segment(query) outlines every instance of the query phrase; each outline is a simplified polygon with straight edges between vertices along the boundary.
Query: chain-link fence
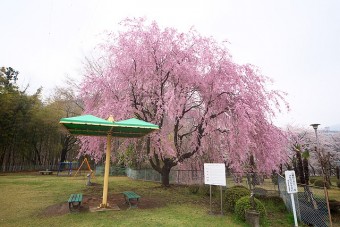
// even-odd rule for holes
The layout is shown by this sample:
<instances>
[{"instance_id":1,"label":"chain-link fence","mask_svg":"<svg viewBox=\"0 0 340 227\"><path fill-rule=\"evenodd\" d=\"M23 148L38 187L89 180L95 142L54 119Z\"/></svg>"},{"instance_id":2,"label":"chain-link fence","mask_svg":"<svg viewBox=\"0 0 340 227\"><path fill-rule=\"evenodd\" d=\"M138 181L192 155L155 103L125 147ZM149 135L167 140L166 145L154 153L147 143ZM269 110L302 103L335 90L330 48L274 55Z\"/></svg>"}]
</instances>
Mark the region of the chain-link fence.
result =
<instances>
[{"instance_id":1,"label":"chain-link fence","mask_svg":"<svg viewBox=\"0 0 340 227\"><path fill-rule=\"evenodd\" d=\"M111 166L109 174L111 176L121 176L125 175L130 178L137 180L149 181L156 182L161 182L162 177L160 173L159 173L153 169L134 169L116 166ZM171 169L169 176L169 184L190 185L204 185L204 170L181 170ZM277 182L274 183L271 178L267 178L263 175L257 173L253 173L251 181L252 181L254 194L262 196L278 196L278 191ZM248 175L244 173L233 173L226 170L226 186L227 188L231 187L235 185L242 185L245 187L249 188L249 179L244 175ZM104 166L96 166L95 176L104 176Z\"/></svg>"},{"instance_id":2,"label":"chain-link fence","mask_svg":"<svg viewBox=\"0 0 340 227\"><path fill-rule=\"evenodd\" d=\"M181 170L171 169L169 176L170 184L193 185L193 184L204 185L204 170ZM255 183L254 193L260 195L278 195L278 189L276 185L272 183L271 179L265 179L263 175L255 174L254 177L256 178ZM127 168L126 171L126 175L130 178L140 180L148 181L161 182L161 174L156 171L152 169L144 169L138 170ZM242 185L246 187L249 187L248 181L244 173L232 173L226 170L226 181L227 187L231 187L235 185Z\"/></svg>"},{"instance_id":3,"label":"chain-link fence","mask_svg":"<svg viewBox=\"0 0 340 227\"><path fill-rule=\"evenodd\" d=\"M169 180L171 184L184 184L188 185L197 184L203 184L204 182L204 174L202 170L171 170L169 176ZM126 170L126 174L129 178L147 181L161 182L161 174L156 171L152 169L146 169L136 170L128 168Z\"/></svg>"},{"instance_id":4,"label":"chain-link fence","mask_svg":"<svg viewBox=\"0 0 340 227\"><path fill-rule=\"evenodd\" d=\"M111 166L110 169L109 175L112 176L125 176L126 174L126 169L125 167L115 166ZM104 166L96 166L95 171L95 175L98 176L104 176Z\"/></svg>"},{"instance_id":5,"label":"chain-link fence","mask_svg":"<svg viewBox=\"0 0 340 227\"><path fill-rule=\"evenodd\" d=\"M294 201L296 209L297 215L298 220L303 223L317 227L325 227L329 226L330 222L328 214L327 203L325 192L323 188L308 186L310 185L298 185L298 193L294 193ZM286 189L286 182L284 176L278 175L279 192L281 197L286 205L287 209L291 212L293 212L291 198Z\"/></svg>"}]
</instances>

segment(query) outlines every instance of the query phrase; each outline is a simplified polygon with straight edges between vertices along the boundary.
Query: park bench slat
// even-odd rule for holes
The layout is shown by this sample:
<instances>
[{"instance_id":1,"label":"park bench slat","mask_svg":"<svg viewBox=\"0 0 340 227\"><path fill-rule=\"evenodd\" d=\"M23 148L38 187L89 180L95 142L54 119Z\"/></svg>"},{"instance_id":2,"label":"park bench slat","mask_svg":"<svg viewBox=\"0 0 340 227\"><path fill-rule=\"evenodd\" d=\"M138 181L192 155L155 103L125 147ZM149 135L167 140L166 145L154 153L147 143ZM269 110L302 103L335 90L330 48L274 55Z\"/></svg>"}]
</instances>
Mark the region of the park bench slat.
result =
<instances>
[{"instance_id":1,"label":"park bench slat","mask_svg":"<svg viewBox=\"0 0 340 227\"><path fill-rule=\"evenodd\" d=\"M70 198L69 198L68 202L81 202L82 200L82 194L71 194Z\"/></svg>"},{"instance_id":2,"label":"park bench slat","mask_svg":"<svg viewBox=\"0 0 340 227\"><path fill-rule=\"evenodd\" d=\"M122 193L130 199L134 199L141 198L141 196L140 196L134 192L130 191L126 191Z\"/></svg>"},{"instance_id":3,"label":"park bench slat","mask_svg":"<svg viewBox=\"0 0 340 227\"><path fill-rule=\"evenodd\" d=\"M71 211L75 210L73 209L75 208L79 210L80 208L83 197L82 194L71 194L68 200L70 212Z\"/></svg>"}]
</instances>

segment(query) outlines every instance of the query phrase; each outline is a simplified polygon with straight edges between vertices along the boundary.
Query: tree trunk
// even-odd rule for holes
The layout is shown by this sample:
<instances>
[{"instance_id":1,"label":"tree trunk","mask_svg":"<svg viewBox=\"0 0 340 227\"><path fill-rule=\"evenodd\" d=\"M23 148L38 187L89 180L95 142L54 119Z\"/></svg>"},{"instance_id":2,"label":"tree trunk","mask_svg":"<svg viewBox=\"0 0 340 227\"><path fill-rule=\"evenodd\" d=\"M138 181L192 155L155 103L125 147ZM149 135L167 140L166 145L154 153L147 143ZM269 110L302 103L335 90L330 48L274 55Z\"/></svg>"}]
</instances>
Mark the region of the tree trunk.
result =
<instances>
[{"instance_id":1,"label":"tree trunk","mask_svg":"<svg viewBox=\"0 0 340 227\"><path fill-rule=\"evenodd\" d=\"M63 147L61 153L60 162L64 162L66 160L67 148L65 147Z\"/></svg>"},{"instance_id":2,"label":"tree trunk","mask_svg":"<svg viewBox=\"0 0 340 227\"><path fill-rule=\"evenodd\" d=\"M15 159L14 154L14 150L13 149L15 148L11 148L10 152L9 163L9 171L14 171L14 157Z\"/></svg>"},{"instance_id":3,"label":"tree trunk","mask_svg":"<svg viewBox=\"0 0 340 227\"><path fill-rule=\"evenodd\" d=\"M77 139L74 136L70 135L65 135L62 139L62 147L60 159L60 162L64 162L66 160L67 154L72 148L76 143Z\"/></svg>"},{"instance_id":4,"label":"tree trunk","mask_svg":"<svg viewBox=\"0 0 340 227\"><path fill-rule=\"evenodd\" d=\"M336 170L336 176L337 180L340 180L340 169L337 165Z\"/></svg>"},{"instance_id":5,"label":"tree trunk","mask_svg":"<svg viewBox=\"0 0 340 227\"><path fill-rule=\"evenodd\" d=\"M34 146L35 156L35 160L36 164L41 165L41 156L40 151L37 146L37 144L36 142Z\"/></svg>"},{"instance_id":6,"label":"tree trunk","mask_svg":"<svg viewBox=\"0 0 340 227\"><path fill-rule=\"evenodd\" d=\"M313 172L313 176L317 175L316 174L315 168L310 164L309 165L311 168Z\"/></svg>"},{"instance_id":7,"label":"tree trunk","mask_svg":"<svg viewBox=\"0 0 340 227\"><path fill-rule=\"evenodd\" d=\"M309 159L305 158L303 160L303 166L304 176L305 184L308 185L309 185L309 174L310 176L309 171L309 165L308 160Z\"/></svg>"},{"instance_id":8,"label":"tree trunk","mask_svg":"<svg viewBox=\"0 0 340 227\"><path fill-rule=\"evenodd\" d=\"M306 184L305 178L304 175L303 166L301 154L300 150L296 150L297 164L298 173L301 185L302 184Z\"/></svg>"},{"instance_id":9,"label":"tree trunk","mask_svg":"<svg viewBox=\"0 0 340 227\"><path fill-rule=\"evenodd\" d=\"M175 164L171 159L167 158L166 157L163 161L164 164L162 168L161 167L162 184L165 187L169 187L170 185L170 172L172 167L176 166L176 162Z\"/></svg>"},{"instance_id":10,"label":"tree trunk","mask_svg":"<svg viewBox=\"0 0 340 227\"><path fill-rule=\"evenodd\" d=\"M292 161L293 169L295 172L298 177L298 175L297 162L295 156Z\"/></svg>"},{"instance_id":11,"label":"tree trunk","mask_svg":"<svg viewBox=\"0 0 340 227\"><path fill-rule=\"evenodd\" d=\"M330 173L328 169L328 166L325 171L325 177L326 183L327 181L330 186L332 185L330 178Z\"/></svg>"},{"instance_id":12,"label":"tree trunk","mask_svg":"<svg viewBox=\"0 0 340 227\"><path fill-rule=\"evenodd\" d=\"M166 168L162 168L162 170L161 174L162 178L161 181L163 186L165 187L169 187L170 185L170 169Z\"/></svg>"},{"instance_id":13,"label":"tree trunk","mask_svg":"<svg viewBox=\"0 0 340 227\"><path fill-rule=\"evenodd\" d=\"M2 172L6 172L6 168L9 156L9 153L7 149L5 149L4 156L2 164Z\"/></svg>"},{"instance_id":14,"label":"tree trunk","mask_svg":"<svg viewBox=\"0 0 340 227\"><path fill-rule=\"evenodd\" d=\"M329 154L325 157L326 156L322 157L321 161L322 167L321 165L322 169L325 179L325 181L328 182L329 185L331 186L329 166Z\"/></svg>"}]
</instances>

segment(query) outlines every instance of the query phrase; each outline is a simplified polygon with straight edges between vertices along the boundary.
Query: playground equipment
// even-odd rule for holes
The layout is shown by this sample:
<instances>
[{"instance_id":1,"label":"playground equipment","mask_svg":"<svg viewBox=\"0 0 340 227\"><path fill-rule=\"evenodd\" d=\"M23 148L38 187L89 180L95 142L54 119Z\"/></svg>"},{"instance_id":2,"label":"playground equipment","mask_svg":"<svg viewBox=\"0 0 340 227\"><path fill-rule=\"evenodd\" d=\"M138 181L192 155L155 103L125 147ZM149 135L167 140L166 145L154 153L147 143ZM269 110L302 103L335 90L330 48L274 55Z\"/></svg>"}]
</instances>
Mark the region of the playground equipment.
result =
<instances>
[{"instance_id":1,"label":"playground equipment","mask_svg":"<svg viewBox=\"0 0 340 227\"><path fill-rule=\"evenodd\" d=\"M90 172L89 174L91 174L87 177L91 177L89 176L93 175L91 176L95 177L93 173L93 170L92 170L88 161L86 157L85 157L83 161L79 167L77 171L74 176L76 176L81 168L85 162L86 162L88 169Z\"/></svg>"},{"instance_id":2,"label":"playground equipment","mask_svg":"<svg viewBox=\"0 0 340 227\"><path fill-rule=\"evenodd\" d=\"M59 165L57 176L61 176L63 174L61 174L64 170L68 170L67 171L66 175L71 176L72 172L72 162L60 162Z\"/></svg>"}]
</instances>

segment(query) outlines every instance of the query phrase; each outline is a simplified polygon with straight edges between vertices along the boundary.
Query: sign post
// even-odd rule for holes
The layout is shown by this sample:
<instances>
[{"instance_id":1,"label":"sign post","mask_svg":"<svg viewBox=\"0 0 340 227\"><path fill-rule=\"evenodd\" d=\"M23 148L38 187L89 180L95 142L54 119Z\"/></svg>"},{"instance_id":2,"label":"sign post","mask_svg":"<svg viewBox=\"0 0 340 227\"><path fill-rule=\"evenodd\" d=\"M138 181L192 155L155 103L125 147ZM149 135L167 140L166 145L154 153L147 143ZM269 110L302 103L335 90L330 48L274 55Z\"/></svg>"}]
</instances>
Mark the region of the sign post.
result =
<instances>
[{"instance_id":1,"label":"sign post","mask_svg":"<svg viewBox=\"0 0 340 227\"><path fill-rule=\"evenodd\" d=\"M221 215L223 215L223 211L222 186L226 186L225 166L225 164L221 163L204 163L204 174L205 184L206 184L210 185L210 213L212 213L212 204L211 185L219 185L220 186L221 204Z\"/></svg>"},{"instance_id":2,"label":"sign post","mask_svg":"<svg viewBox=\"0 0 340 227\"><path fill-rule=\"evenodd\" d=\"M294 196L293 194L298 192L297 184L296 180L295 171L285 171L285 178L286 182L287 192L288 193L290 194L292 205L294 218L294 222L296 227L298 226L296 214L296 210L295 205Z\"/></svg>"}]
</instances>

